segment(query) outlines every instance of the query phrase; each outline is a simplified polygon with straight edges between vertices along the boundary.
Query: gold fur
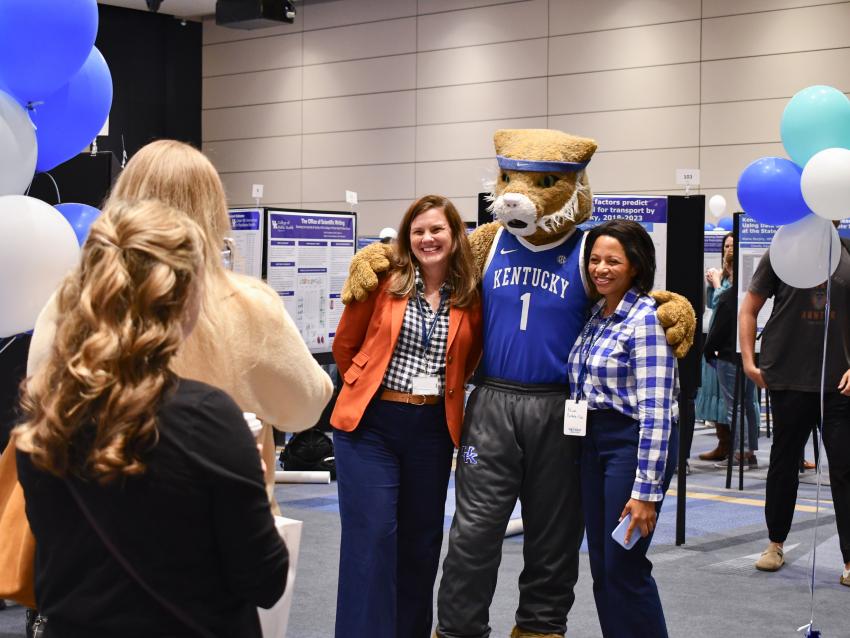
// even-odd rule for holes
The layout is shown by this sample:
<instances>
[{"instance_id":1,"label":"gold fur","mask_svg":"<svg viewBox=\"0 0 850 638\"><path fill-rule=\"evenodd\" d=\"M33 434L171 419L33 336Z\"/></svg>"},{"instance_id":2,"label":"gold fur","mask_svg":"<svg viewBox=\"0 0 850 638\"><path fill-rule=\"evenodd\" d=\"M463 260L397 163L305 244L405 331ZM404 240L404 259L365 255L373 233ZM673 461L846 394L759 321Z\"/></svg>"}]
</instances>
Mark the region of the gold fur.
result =
<instances>
[{"instance_id":1,"label":"gold fur","mask_svg":"<svg viewBox=\"0 0 850 638\"><path fill-rule=\"evenodd\" d=\"M517 626L514 626L511 632L510 638L564 638L564 634L547 633L547 634L525 630Z\"/></svg>"}]
</instances>

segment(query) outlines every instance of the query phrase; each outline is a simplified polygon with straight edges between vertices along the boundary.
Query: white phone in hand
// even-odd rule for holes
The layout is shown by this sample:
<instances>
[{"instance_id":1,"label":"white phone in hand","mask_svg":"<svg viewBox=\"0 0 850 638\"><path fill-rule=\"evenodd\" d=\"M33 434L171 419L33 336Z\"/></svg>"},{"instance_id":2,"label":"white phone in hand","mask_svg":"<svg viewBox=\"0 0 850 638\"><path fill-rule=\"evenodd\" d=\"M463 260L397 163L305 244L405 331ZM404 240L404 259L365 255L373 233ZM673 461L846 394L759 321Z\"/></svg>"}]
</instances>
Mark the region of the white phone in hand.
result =
<instances>
[{"instance_id":1,"label":"white phone in hand","mask_svg":"<svg viewBox=\"0 0 850 638\"><path fill-rule=\"evenodd\" d=\"M625 542L625 535L631 520L631 514L627 514L619 524L613 531L611 535L614 541L619 544L627 550L631 549L638 541L641 537L640 531L637 527L633 529L631 537L628 543Z\"/></svg>"}]
</instances>

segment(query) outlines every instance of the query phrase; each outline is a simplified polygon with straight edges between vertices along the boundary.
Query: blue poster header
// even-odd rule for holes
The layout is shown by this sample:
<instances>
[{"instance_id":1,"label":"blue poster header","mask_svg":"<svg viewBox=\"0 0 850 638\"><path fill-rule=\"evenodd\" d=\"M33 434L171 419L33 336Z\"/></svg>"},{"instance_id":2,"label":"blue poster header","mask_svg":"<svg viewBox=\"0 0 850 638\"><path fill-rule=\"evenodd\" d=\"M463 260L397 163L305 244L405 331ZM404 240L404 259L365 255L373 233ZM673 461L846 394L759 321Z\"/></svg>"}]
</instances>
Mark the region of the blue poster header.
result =
<instances>
[{"instance_id":1,"label":"blue poster header","mask_svg":"<svg viewBox=\"0 0 850 638\"><path fill-rule=\"evenodd\" d=\"M667 197L651 197L612 195L599 195L593 197L594 210L590 220L581 225L582 228L589 228L604 222L619 219L635 221L645 225L667 222Z\"/></svg>"},{"instance_id":2,"label":"blue poster header","mask_svg":"<svg viewBox=\"0 0 850 638\"><path fill-rule=\"evenodd\" d=\"M290 238L320 240L329 240L340 239L354 241L354 217L346 215L325 215L270 211L270 237L274 239Z\"/></svg>"},{"instance_id":3,"label":"blue poster header","mask_svg":"<svg viewBox=\"0 0 850 638\"><path fill-rule=\"evenodd\" d=\"M711 232L704 233L704 253L714 253L721 254L726 233L725 230L723 233Z\"/></svg>"},{"instance_id":4,"label":"blue poster header","mask_svg":"<svg viewBox=\"0 0 850 638\"><path fill-rule=\"evenodd\" d=\"M247 210L245 211L229 211L230 221L232 230L256 231L260 231L260 210Z\"/></svg>"},{"instance_id":5,"label":"blue poster header","mask_svg":"<svg viewBox=\"0 0 850 638\"><path fill-rule=\"evenodd\" d=\"M750 248L769 248L772 239L779 227L763 223L743 213L740 218L740 224L739 245L741 249Z\"/></svg>"},{"instance_id":6,"label":"blue poster header","mask_svg":"<svg viewBox=\"0 0 850 638\"><path fill-rule=\"evenodd\" d=\"M369 245L380 241L380 238L376 236L361 236L357 238L357 250L364 248Z\"/></svg>"}]
</instances>

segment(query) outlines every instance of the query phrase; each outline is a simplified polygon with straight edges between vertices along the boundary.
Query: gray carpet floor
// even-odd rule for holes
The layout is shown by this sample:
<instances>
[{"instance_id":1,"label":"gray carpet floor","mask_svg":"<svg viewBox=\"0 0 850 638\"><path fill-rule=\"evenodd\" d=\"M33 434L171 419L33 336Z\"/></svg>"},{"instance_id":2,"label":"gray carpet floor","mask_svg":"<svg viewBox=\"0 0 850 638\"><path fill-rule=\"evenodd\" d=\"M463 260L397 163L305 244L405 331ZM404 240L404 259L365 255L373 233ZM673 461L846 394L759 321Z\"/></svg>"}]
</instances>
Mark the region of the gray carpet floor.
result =
<instances>
[{"instance_id":1,"label":"gray carpet floor","mask_svg":"<svg viewBox=\"0 0 850 638\"><path fill-rule=\"evenodd\" d=\"M850 588L838 584L842 565L828 484L822 488L821 510L816 516L816 477L812 471L802 476L794 525L786 546L786 567L772 575L755 570L752 564L767 543L763 517L764 484L770 440L763 437L758 455L762 469L745 472L744 491L737 491L737 476L730 491L725 489L725 472L709 463L691 459L686 515L687 544L675 546L675 490L671 489L650 551L671 637L695 638L803 636L795 630L809 621L812 598L809 588L813 542L817 548L815 620L824 638L850 638ZM335 484L327 485L280 485L276 493L285 515L305 522L288 637L292 638L331 638L334 634L334 615L340 528ZM517 578L522 568L522 536L506 538L496 594L491 609L492 637L506 638L511 630L517 595ZM597 638L601 636L594 606L587 555L583 552L575 603L569 615L568 636L576 638ZM23 637L23 610L15 606L0 612L0 638ZM713 446L713 431L697 427L692 456ZM451 490L447 502L446 529L450 523L454 496Z\"/></svg>"}]
</instances>

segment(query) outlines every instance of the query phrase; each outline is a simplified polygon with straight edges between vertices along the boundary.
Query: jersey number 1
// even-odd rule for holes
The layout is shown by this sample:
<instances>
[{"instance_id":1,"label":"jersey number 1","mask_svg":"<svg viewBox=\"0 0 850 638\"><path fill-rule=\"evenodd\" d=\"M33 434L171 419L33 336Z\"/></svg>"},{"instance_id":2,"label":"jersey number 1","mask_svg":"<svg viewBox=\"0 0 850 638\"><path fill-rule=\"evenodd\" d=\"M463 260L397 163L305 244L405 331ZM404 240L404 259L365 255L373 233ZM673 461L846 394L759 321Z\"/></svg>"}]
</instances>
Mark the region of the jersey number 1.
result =
<instances>
[{"instance_id":1,"label":"jersey number 1","mask_svg":"<svg viewBox=\"0 0 850 638\"><path fill-rule=\"evenodd\" d=\"M526 331L527 327L529 309L530 305L531 293L527 292L520 296L522 303L522 308L520 322L520 330Z\"/></svg>"}]
</instances>

